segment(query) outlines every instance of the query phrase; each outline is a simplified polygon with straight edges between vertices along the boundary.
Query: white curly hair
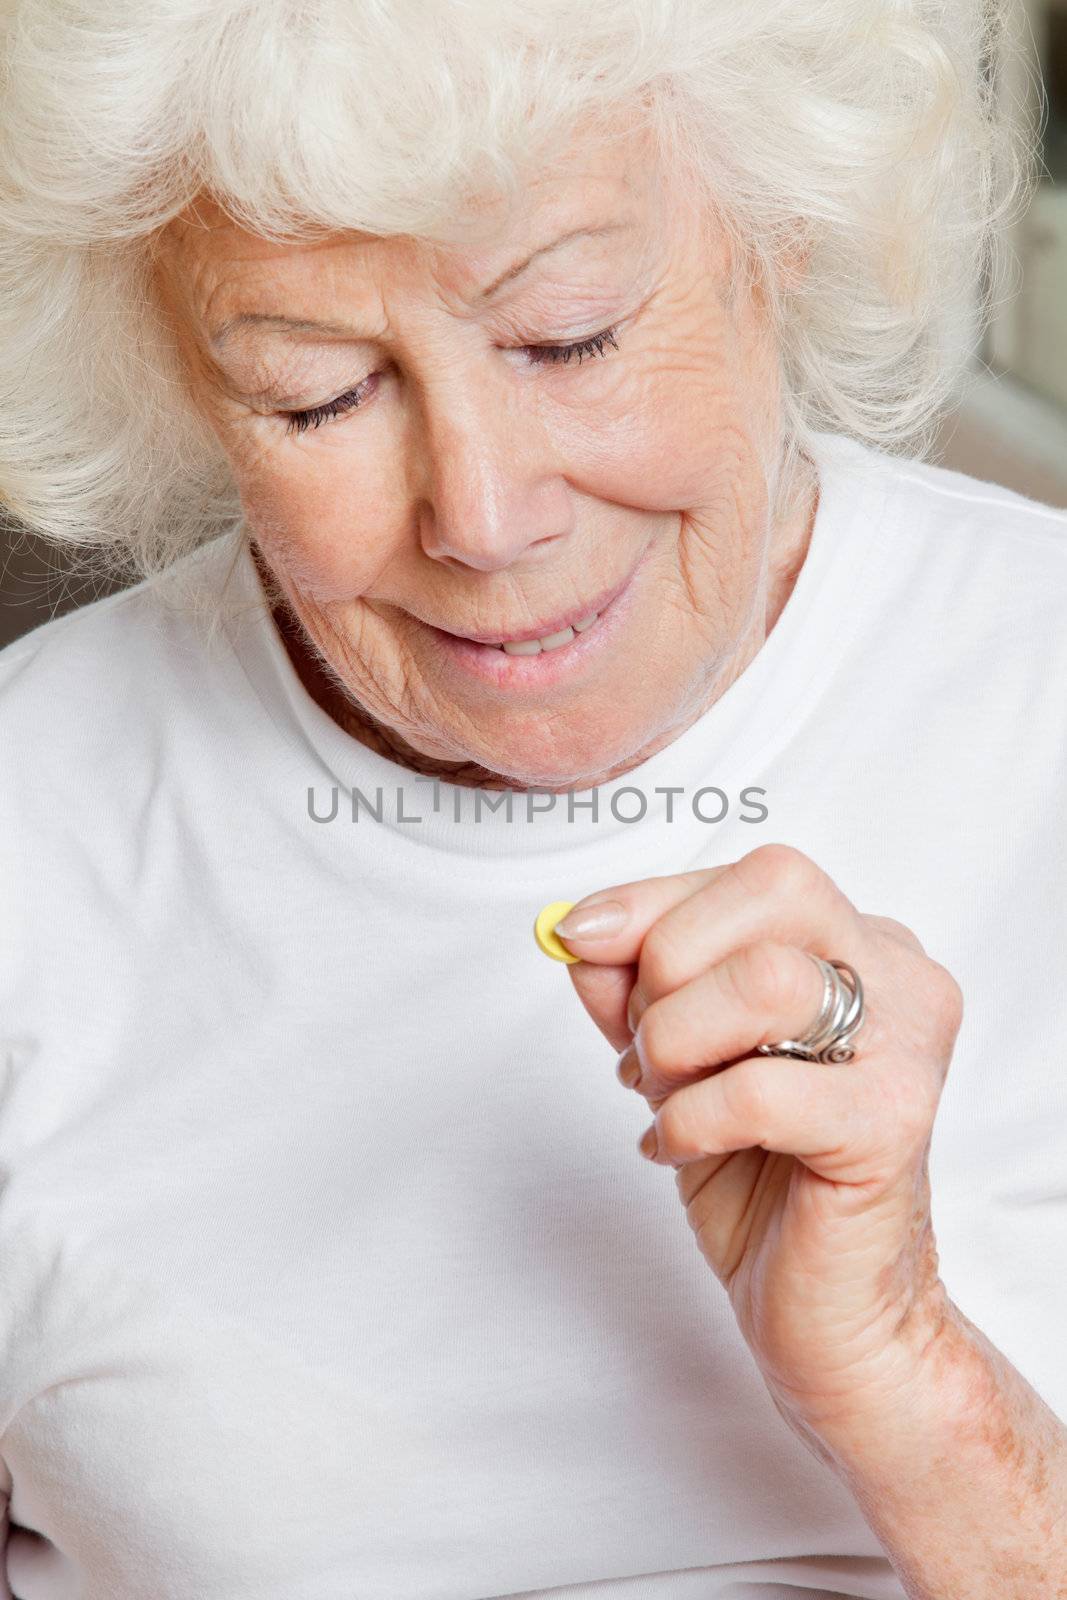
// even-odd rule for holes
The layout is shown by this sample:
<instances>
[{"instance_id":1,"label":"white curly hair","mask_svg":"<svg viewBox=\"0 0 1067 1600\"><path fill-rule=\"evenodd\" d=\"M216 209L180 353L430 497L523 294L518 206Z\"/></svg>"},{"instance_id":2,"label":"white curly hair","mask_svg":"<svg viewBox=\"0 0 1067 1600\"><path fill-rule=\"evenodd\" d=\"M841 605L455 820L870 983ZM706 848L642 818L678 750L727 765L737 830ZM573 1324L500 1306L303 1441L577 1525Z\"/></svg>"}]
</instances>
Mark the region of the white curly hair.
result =
<instances>
[{"instance_id":1,"label":"white curly hair","mask_svg":"<svg viewBox=\"0 0 1067 1600\"><path fill-rule=\"evenodd\" d=\"M1002 0L0 0L0 502L20 525L121 570L149 577L240 519L236 493L218 445L194 410L151 286L153 236L204 191L244 226L269 238L301 238L348 228L447 239L458 203L487 189L514 196L579 122L627 107L648 118L667 160L687 163L766 294L781 355L784 439L798 455L810 430L837 431L888 449L924 454L969 350L960 322L982 323L1011 268L1001 226L1025 204L1033 179L1033 141L997 93L1006 10ZM800 239L807 270L781 270Z\"/></svg>"}]
</instances>

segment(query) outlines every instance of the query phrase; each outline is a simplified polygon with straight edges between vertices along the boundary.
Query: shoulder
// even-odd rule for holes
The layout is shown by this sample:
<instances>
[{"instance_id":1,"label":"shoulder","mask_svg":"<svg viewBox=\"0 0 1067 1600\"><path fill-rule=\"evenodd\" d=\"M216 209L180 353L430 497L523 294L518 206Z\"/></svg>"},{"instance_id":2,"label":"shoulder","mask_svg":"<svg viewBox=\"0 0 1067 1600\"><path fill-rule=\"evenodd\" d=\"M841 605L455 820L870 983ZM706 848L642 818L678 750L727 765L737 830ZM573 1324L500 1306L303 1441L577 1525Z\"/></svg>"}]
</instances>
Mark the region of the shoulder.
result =
<instances>
[{"instance_id":1,"label":"shoulder","mask_svg":"<svg viewBox=\"0 0 1067 1600\"><path fill-rule=\"evenodd\" d=\"M83 605L76 610L37 625L0 651L0 720L16 721L21 714L44 709L51 691L63 685L84 704L93 679L108 665L116 668L135 642L146 615L144 584Z\"/></svg>"},{"instance_id":2,"label":"shoulder","mask_svg":"<svg viewBox=\"0 0 1067 1600\"><path fill-rule=\"evenodd\" d=\"M1060 650L1067 641L1061 618L1067 598L1067 512L1008 489L918 458L905 458L828 435L829 460L837 474L838 504L849 496L840 492L861 484L877 488L863 497L863 517L838 517L839 537L861 541L877 558L882 606L899 623L942 625L953 643L964 649L969 636L976 644L999 631L1005 649L1008 635L1028 627L1032 646Z\"/></svg>"},{"instance_id":3,"label":"shoulder","mask_svg":"<svg viewBox=\"0 0 1067 1600\"><path fill-rule=\"evenodd\" d=\"M1054 582L1067 583L1067 511L1034 500L1008 488L920 459L904 459L870 451L886 481L886 531L890 537L911 534L924 544L929 554L934 546L944 545L947 555L982 566L998 562L1043 575Z\"/></svg>"},{"instance_id":4,"label":"shoulder","mask_svg":"<svg viewBox=\"0 0 1067 1600\"><path fill-rule=\"evenodd\" d=\"M29 859L90 858L127 845L162 801L207 779L206 750L227 748L249 690L225 626L227 576L233 563L223 539L202 547L153 578L42 624L0 652L0 854L5 877L29 870Z\"/></svg>"},{"instance_id":5,"label":"shoulder","mask_svg":"<svg viewBox=\"0 0 1067 1600\"><path fill-rule=\"evenodd\" d=\"M61 749L67 764L81 756L92 761L115 758L119 742L137 726L164 719L176 699L189 693L198 669L205 669L215 587L222 582L232 546L219 539L187 555L159 575L43 623L0 651L0 741L10 753L43 757L49 747Z\"/></svg>"},{"instance_id":6,"label":"shoulder","mask_svg":"<svg viewBox=\"0 0 1067 1600\"><path fill-rule=\"evenodd\" d=\"M215 604L231 564L215 540L153 578L42 624L0 653L0 952L0 994L37 960L58 927L76 925L87 948L118 903L133 920L139 898L159 888L155 872L180 856L180 840L225 789L249 691L226 629L213 624L229 612ZM163 866L145 867L150 851Z\"/></svg>"}]
</instances>

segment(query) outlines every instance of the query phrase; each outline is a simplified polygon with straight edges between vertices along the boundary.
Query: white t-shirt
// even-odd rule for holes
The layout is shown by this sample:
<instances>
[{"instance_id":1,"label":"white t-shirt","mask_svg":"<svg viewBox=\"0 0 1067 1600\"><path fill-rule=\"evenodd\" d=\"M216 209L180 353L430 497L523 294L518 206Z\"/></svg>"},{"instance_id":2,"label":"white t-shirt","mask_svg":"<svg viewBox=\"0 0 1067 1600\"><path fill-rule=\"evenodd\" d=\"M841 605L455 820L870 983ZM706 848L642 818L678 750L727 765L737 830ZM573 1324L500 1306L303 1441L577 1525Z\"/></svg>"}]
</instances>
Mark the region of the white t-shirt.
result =
<instances>
[{"instance_id":1,"label":"white t-shirt","mask_svg":"<svg viewBox=\"0 0 1067 1600\"><path fill-rule=\"evenodd\" d=\"M967 1007L929 1161L942 1275L953 1298L1061 1415L1067 1415L1067 1111L1065 949L1067 890L1067 517L998 488L823 436L822 496L809 555L769 641L719 701L672 744L580 805L513 794L511 819L482 792L421 780L347 736L305 693L269 617L247 549L221 539L182 565L186 580L225 586L230 620L210 641L148 584L42 626L0 654L0 1467L11 1522L0 1594L24 1600L563 1600L900 1600L904 1590L847 1490L795 1437L777 1412L687 1223L672 1174L636 1152L648 1107L615 1080L615 1055L531 936L538 908L625 880L727 861L774 839L812 855L862 910L903 920L961 983Z\"/></svg>"}]
</instances>

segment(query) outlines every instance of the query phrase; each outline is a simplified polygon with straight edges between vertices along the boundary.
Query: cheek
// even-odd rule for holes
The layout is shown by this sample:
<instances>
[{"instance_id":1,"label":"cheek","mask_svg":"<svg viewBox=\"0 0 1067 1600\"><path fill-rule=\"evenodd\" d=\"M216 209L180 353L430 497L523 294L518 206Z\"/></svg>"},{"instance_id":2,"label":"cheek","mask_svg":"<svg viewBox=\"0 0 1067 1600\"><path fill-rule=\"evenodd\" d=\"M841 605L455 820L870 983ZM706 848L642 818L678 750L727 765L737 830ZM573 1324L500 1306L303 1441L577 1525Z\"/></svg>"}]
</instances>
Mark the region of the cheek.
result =
<instances>
[{"instance_id":1,"label":"cheek","mask_svg":"<svg viewBox=\"0 0 1067 1600\"><path fill-rule=\"evenodd\" d=\"M753 450L743 410L727 373L712 363L706 367L679 363L662 364L639 375L607 397L604 404L585 413L570 412L559 436L560 458L575 485L602 500L654 512L697 512L708 510L733 497L737 480Z\"/></svg>"},{"instance_id":2,"label":"cheek","mask_svg":"<svg viewBox=\"0 0 1067 1600\"><path fill-rule=\"evenodd\" d=\"M353 598L370 589L402 543L403 510L386 488L391 477L363 455L357 463L351 449L321 437L305 444L291 441L268 454L247 455L233 464L244 513L270 565L307 599L321 605Z\"/></svg>"},{"instance_id":3,"label":"cheek","mask_svg":"<svg viewBox=\"0 0 1067 1600\"><path fill-rule=\"evenodd\" d=\"M686 271L683 266L657 290L629 331L624 329L618 363L593 370L587 393L578 377L574 388L559 391L574 398L574 407L563 406L559 436L562 447L589 466L589 492L653 512L709 513L733 497L732 486L751 453L751 393L759 384L751 342L721 304L714 281L700 265Z\"/></svg>"}]
</instances>

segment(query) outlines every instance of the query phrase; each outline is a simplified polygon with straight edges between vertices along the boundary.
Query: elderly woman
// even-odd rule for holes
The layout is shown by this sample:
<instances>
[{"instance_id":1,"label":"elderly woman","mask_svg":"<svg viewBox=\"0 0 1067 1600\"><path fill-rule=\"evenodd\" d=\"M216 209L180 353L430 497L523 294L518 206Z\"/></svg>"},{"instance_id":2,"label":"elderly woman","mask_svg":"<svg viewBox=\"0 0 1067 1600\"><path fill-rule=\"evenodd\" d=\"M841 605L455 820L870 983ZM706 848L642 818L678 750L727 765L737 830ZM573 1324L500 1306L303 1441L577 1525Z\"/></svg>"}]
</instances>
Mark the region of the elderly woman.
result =
<instances>
[{"instance_id":1,"label":"elderly woman","mask_svg":"<svg viewBox=\"0 0 1067 1600\"><path fill-rule=\"evenodd\" d=\"M10 516L136 580L122 591L39 627L0 656L0 1160L0 1465L6 1505L3 1595L25 1600L785 1600L1050 1600L1067 1592L1067 1315L1063 941L1067 519L1052 510L921 461L967 349L969 307L996 290L994 225L1027 189L1026 149L996 120L996 15L914 0L419 0L17 0L4 8L0 486Z\"/></svg>"}]
</instances>

